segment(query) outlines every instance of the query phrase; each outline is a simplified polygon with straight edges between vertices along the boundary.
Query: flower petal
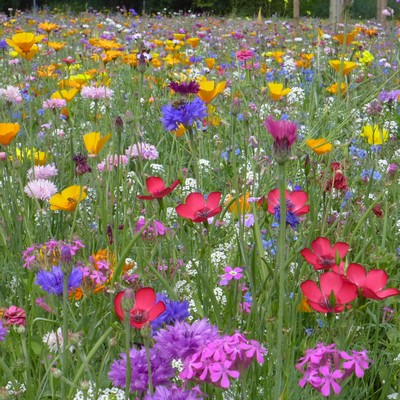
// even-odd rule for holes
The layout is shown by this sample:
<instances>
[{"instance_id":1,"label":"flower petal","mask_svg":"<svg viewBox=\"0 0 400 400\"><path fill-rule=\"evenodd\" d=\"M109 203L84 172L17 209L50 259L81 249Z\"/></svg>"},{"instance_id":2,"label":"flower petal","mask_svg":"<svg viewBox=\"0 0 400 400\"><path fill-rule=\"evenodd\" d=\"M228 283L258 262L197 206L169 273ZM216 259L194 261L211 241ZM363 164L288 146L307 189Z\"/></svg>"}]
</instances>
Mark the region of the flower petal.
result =
<instances>
[{"instance_id":1,"label":"flower petal","mask_svg":"<svg viewBox=\"0 0 400 400\"><path fill-rule=\"evenodd\" d=\"M155 305L156 299L156 294L155 292L152 288L148 287L144 287L146 288L141 288L136 291L134 308L136 309L145 310L149 310Z\"/></svg>"},{"instance_id":2,"label":"flower petal","mask_svg":"<svg viewBox=\"0 0 400 400\"><path fill-rule=\"evenodd\" d=\"M165 184L162 178L161 178L153 176L152 177L148 177L146 180L146 187L149 193L153 194L153 195L164 190L165 188Z\"/></svg>"},{"instance_id":3,"label":"flower petal","mask_svg":"<svg viewBox=\"0 0 400 400\"><path fill-rule=\"evenodd\" d=\"M212 192L208 195L206 203L206 207L212 210L216 209L219 205L221 198L222 193L220 192Z\"/></svg>"},{"instance_id":4,"label":"flower petal","mask_svg":"<svg viewBox=\"0 0 400 400\"><path fill-rule=\"evenodd\" d=\"M347 278L353 283L357 285L360 289L361 288L365 286L366 277L367 275L365 270L364 267L359 264L351 263L348 267L346 274Z\"/></svg>"}]
</instances>

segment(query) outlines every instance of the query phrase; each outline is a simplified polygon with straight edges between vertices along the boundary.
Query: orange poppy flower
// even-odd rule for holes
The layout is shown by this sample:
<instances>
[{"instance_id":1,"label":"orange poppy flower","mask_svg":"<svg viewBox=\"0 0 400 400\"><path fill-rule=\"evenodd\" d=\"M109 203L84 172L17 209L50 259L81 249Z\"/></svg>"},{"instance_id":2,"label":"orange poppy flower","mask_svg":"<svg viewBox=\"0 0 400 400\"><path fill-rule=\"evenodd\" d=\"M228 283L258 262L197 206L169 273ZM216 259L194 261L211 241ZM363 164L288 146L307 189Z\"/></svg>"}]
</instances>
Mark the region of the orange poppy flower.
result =
<instances>
[{"instance_id":1,"label":"orange poppy flower","mask_svg":"<svg viewBox=\"0 0 400 400\"><path fill-rule=\"evenodd\" d=\"M328 93L337 94L338 92L338 83L334 83L334 84L326 88L326 91L330 92ZM347 86L346 84L342 82L341 84L341 88L340 90L341 94L345 93L346 89L347 91Z\"/></svg>"},{"instance_id":2,"label":"orange poppy flower","mask_svg":"<svg viewBox=\"0 0 400 400\"><path fill-rule=\"evenodd\" d=\"M0 123L0 144L4 145L5 146L9 145L14 138L16 136L20 129L20 125L17 123Z\"/></svg>"},{"instance_id":3,"label":"orange poppy flower","mask_svg":"<svg viewBox=\"0 0 400 400\"><path fill-rule=\"evenodd\" d=\"M196 38L198 37L194 38L189 38L188 37L187 42L193 49L197 48L198 45L200 41L200 38Z\"/></svg>"},{"instance_id":4,"label":"orange poppy flower","mask_svg":"<svg viewBox=\"0 0 400 400\"><path fill-rule=\"evenodd\" d=\"M226 85L226 81L220 82L215 86L215 82L213 81L209 81L205 80L201 82L200 83L200 89L198 93L199 98L205 102L208 103L214 99L217 95L225 90Z\"/></svg>"},{"instance_id":5,"label":"orange poppy flower","mask_svg":"<svg viewBox=\"0 0 400 400\"><path fill-rule=\"evenodd\" d=\"M360 30L354 30L345 36L343 35L345 34L339 34L332 37L332 39L337 41L341 44L345 43L344 42L345 40L346 44L347 45L348 45L353 42L356 36L358 35L359 31Z\"/></svg>"},{"instance_id":6,"label":"orange poppy flower","mask_svg":"<svg viewBox=\"0 0 400 400\"><path fill-rule=\"evenodd\" d=\"M48 22L49 21L47 21L40 23L38 26L40 29L46 31L48 33L52 32L54 30L59 28L59 26L57 24Z\"/></svg>"},{"instance_id":7,"label":"orange poppy flower","mask_svg":"<svg viewBox=\"0 0 400 400\"><path fill-rule=\"evenodd\" d=\"M32 33L26 32L16 33L11 39L6 39L7 44L13 48L19 53L25 53L25 54L30 52L33 46L38 46L35 44L41 42L44 37L43 35L36 36Z\"/></svg>"},{"instance_id":8,"label":"orange poppy flower","mask_svg":"<svg viewBox=\"0 0 400 400\"><path fill-rule=\"evenodd\" d=\"M86 192L84 187L76 185L74 185L65 189L60 193L58 193L51 197L49 201L51 210L58 210L71 212L75 210L78 203L86 198Z\"/></svg>"},{"instance_id":9,"label":"orange poppy flower","mask_svg":"<svg viewBox=\"0 0 400 400\"><path fill-rule=\"evenodd\" d=\"M333 147L332 144L325 139L323 138L320 138L316 139L310 139L306 141L307 146L308 146L318 155L322 155L332 151Z\"/></svg>"},{"instance_id":10,"label":"orange poppy flower","mask_svg":"<svg viewBox=\"0 0 400 400\"><path fill-rule=\"evenodd\" d=\"M343 61L343 66L342 75L344 76L350 73L351 71L359 66L357 63L348 61ZM330 59L329 64L335 71L339 73L340 71L341 66L342 62L341 60L331 60Z\"/></svg>"},{"instance_id":11,"label":"orange poppy flower","mask_svg":"<svg viewBox=\"0 0 400 400\"><path fill-rule=\"evenodd\" d=\"M100 132L91 132L83 136L84 144L89 154L89 157L93 157L97 156L106 143L110 138L112 134L108 134L103 137L101 137Z\"/></svg>"}]
</instances>

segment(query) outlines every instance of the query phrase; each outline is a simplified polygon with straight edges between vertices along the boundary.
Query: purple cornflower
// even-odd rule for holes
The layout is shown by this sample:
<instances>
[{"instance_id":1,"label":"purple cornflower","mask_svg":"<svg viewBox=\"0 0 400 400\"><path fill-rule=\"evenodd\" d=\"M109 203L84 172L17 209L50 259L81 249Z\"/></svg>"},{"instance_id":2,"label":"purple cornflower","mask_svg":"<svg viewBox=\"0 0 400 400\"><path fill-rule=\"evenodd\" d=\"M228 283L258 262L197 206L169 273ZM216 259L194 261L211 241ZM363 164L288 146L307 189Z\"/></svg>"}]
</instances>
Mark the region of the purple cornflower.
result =
<instances>
[{"instance_id":1,"label":"purple cornflower","mask_svg":"<svg viewBox=\"0 0 400 400\"><path fill-rule=\"evenodd\" d=\"M125 153L127 157L136 158L141 158L145 160L155 160L159 157L159 153L156 147L155 146L148 143L143 142L139 142L129 147L125 152Z\"/></svg>"},{"instance_id":2,"label":"purple cornflower","mask_svg":"<svg viewBox=\"0 0 400 400\"><path fill-rule=\"evenodd\" d=\"M146 357L145 348L139 350L132 348L129 353L131 369L131 374L130 391L133 392L137 391L143 393L147 391L148 387L148 369ZM153 348L149 349L152 377L152 382L154 387L170 384L170 379L175 376L174 370L164 358L165 354L162 353ZM126 384L126 353L120 354L120 359L114 361L107 376L115 387L125 388Z\"/></svg>"},{"instance_id":3,"label":"purple cornflower","mask_svg":"<svg viewBox=\"0 0 400 400\"><path fill-rule=\"evenodd\" d=\"M174 81L169 83L168 87L174 91L176 93L182 94L183 95L192 94L196 94L198 93L200 89L200 84L195 81L183 82L179 83Z\"/></svg>"},{"instance_id":4,"label":"purple cornflower","mask_svg":"<svg viewBox=\"0 0 400 400\"><path fill-rule=\"evenodd\" d=\"M382 90L378 96L378 100L382 101L384 103L392 103L398 101L398 99L400 95L400 90L396 90L386 91Z\"/></svg>"},{"instance_id":5,"label":"purple cornflower","mask_svg":"<svg viewBox=\"0 0 400 400\"><path fill-rule=\"evenodd\" d=\"M3 322L0 318L0 341L4 341L6 336L8 334L8 330L3 324Z\"/></svg>"},{"instance_id":6,"label":"purple cornflower","mask_svg":"<svg viewBox=\"0 0 400 400\"><path fill-rule=\"evenodd\" d=\"M297 125L290 121L286 120L282 120L274 121L272 116L269 116L264 122L264 126L269 132L272 136L274 140L274 153L275 159L278 164L284 164L290 156L291 148L295 141L297 136L296 137Z\"/></svg>"},{"instance_id":7,"label":"purple cornflower","mask_svg":"<svg viewBox=\"0 0 400 400\"><path fill-rule=\"evenodd\" d=\"M36 179L27 183L27 184L24 188L24 192L31 198L35 198L39 200L49 200L53 195L57 193L57 188L54 183L48 180L44 179Z\"/></svg>"},{"instance_id":8,"label":"purple cornflower","mask_svg":"<svg viewBox=\"0 0 400 400\"><path fill-rule=\"evenodd\" d=\"M29 180L36 179L48 179L54 177L58 175L58 171L55 165L56 164L48 164L50 165L38 166L33 166L35 167L29 169L27 173L27 177Z\"/></svg>"},{"instance_id":9,"label":"purple cornflower","mask_svg":"<svg viewBox=\"0 0 400 400\"><path fill-rule=\"evenodd\" d=\"M197 96L193 101L189 102L185 102L185 101L162 106L162 116L161 120L166 130L171 131L175 131L181 124L186 127L191 126L197 121L205 118L207 114L206 109L205 103L200 99Z\"/></svg>"},{"instance_id":10,"label":"purple cornflower","mask_svg":"<svg viewBox=\"0 0 400 400\"><path fill-rule=\"evenodd\" d=\"M221 281L218 283L222 286L226 286L232 280L239 280L243 275L242 273L243 269L238 267L234 268L230 267L231 266L227 266L224 268L225 274L220 275Z\"/></svg>"},{"instance_id":11,"label":"purple cornflower","mask_svg":"<svg viewBox=\"0 0 400 400\"><path fill-rule=\"evenodd\" d=\"M156 297L157 301L161 301L166 305L166 310L158 317L151 322L154 334L162 325L166 324L170 325L178 321L183 321L191 315L188 310L189 304L187 300L185 300L182 302L178 301L174 301L170 299L163 293L158 293Z\"/></svg>"},{"instance_id":12,"label":"purple cornflower","mask_svg":"<svg viewBox=\"0 0 400 400\"><path fill-rule=\"evenodd\" d=\"M204 400L203 394L197 385L195 388L189 389L178 388L175 384L172 387L160 386L157 387L153 395L147 394L144 400Z\"/></svg>"},{"instance_id":13,"label":"purple cornflower","mask_svg":"<svg viewBox=\"0 0 400 400\"><path fill-rule=\"evenodd\" d=\"M35 283L41 287L45 291L50 294L61 295L63 292L63 282L64 274L59 266L53 266L52 271L48 271L42 270L38 272ZM71 272L68 279L68 290L79 287L81 283L83 278L83 274L81 268L74 268Z\"/></svg>"},{"instance_id":14,"label":"purple cornflower","mask_svg":"<svg viewBox=\"0 0 400 400\"><path fill-rule=\"evenodd\" d=\"M217 339L220 338L217 327L210 324L206 319L201 319L203 320L196 321L191 325L183 321L176 321L174 325L167 325L164 329L160 329L154 337L155 343L154 347L160 349L166 359L185 359L193 354L208 343Z\"/></svg>"}]
</instances>

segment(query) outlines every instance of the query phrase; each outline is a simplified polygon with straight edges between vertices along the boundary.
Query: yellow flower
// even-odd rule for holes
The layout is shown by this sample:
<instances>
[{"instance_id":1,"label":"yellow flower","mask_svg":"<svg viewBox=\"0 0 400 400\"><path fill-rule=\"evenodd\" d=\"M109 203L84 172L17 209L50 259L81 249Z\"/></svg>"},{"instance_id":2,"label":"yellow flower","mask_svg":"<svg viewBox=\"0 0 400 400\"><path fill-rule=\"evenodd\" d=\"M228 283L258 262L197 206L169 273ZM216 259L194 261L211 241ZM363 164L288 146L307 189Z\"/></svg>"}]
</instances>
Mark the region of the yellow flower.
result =
<instances>
[{"instance_id":1,"label":"yellow flower","mask_svg":"<svg viewBox=\"0 0 400 400\"><path fill-rule=\"evenodd\" d=\"M5 146L9 145L14 138L16 136L20 129L20 125L17 123L0 123L0 144L4 145Z\"/></svg>"},{"instance_id":2,"label":"yellow flower","mask_svg":"<svg viewBox=\"0 0 400 400\"><path fill-rule=\"evenodd\" d=\"M285 53L281 51L274 51L276 52L271 52L267 53L267 55L272 57L276 59L275 60L279 63L280 63L284 60L283 59L282 57Z\"/></svg>"},{"instance_id":3,"label":"yellow flower","mask_svg":"<svg viewBox=\"0 0 400 400\"><path fill-rule=\"evenodd\" d=\"M307 146L309 146L316 154L321 155L325 154L331 151L332 151L333 147L332 144L325 139L323 138L320 138L316 139L310 139L306 141Z\"/></svg>"},{"instance_id":4,"label":"yellow flower","mask_svg":"<svg viewBox=\"0 0 400 400\"><path fill-rule=\"evenodd\" d=\"M268 83L269 92L272 99L272 100L276 101L280 100L283 96L287 95L291 90L290 88L283 89L283 84L277 83Z\"/></svg>"},{"instance_id":5,"label":"yellow flower","mask_svg":"<svg viewBox=\"0 0 400 400\"><path fill-rule=\"evenodd\" d=\"M78 203L86 198L86 192L84 187L76 185L74 185L65 189L60 193L58 193L51 197L49 201L51 210L56 210L67 211L71 212L75 210Z\"/></svg>"},{"instance_id":6,"label":"yellow flower","mask_svg":"<svg viewBox=\"0 0 400 400\"><path fill-rule=\"evenodd\" d=\"M68 90L66 90L64 89L56 92L51 95L51 98L54 99L63 99L67 101L68 102L72 100L79 91L77 90L79 89L72 88Z\"/></svg>"},{"instance_id":7,"label":"yellow flower","mask_svg":"<svg viewBox=\"0 0 400 400\"><path fill-rule=\"evenodd\" d=\"M46 163L48 158L48 154L42 151L38 151L34 148L30 149L26 148L23 150L16 148L16 157L21 161L23 161L26 157L26 159L31 160L33 156L34 165L38 166L42 166Z\"/></svg>"},{"instance_id":8,"label":"yellow flower","mask_svg":"<svg viewBox=\"0 0 400 400\"><path fill-rule=\"evenodd\" d=\"M251 208L251 204L248 201L250 194L248 191L247 193L241 196L236 200L229 206L229 211L235 215L236 216L245 214L250 212ZM228 195L225 205L229 204L232 200L234 198L230 195Z\"/></svg>"},{"instance_id":9,"label":"yellow flower","mask_svg":"<svg viewBox=\"0 0 400 400\"><path fill-rule=\"evenodd\" d=\"M59 26L58 25L54 23L50 23L47 21L44 22L39 24L38 27L43 30L47 32L48 33L52 32L54 30L59 28Z\"/></svg>"},{"instance_id":10,"label":"yellow flower","mask_svg":"<svg viewBox=\"0 0 400 400\"><path fill-rule=\"evenodd\" d=\"M330 93L335 94L339 93L338 92L338 83L336 83L325 89ZM347 89L347 85L343 82L341 84L341 94L343 94Z\"/></svg>"},{"instance_id":11,"label":"yellow flower","mask_svg":"<svg viewBox=\"0 0 400 400\"><path fill-rule=\"evenodd\" d=\"M186 35L184 34L178 33L174 33L173 36L175 40L183 41L182 40L184 39Z\"/></svg>"},{"instance_id":12,"label":"yellow flower","mask_svg":"<svg viewBox=\"0 0 400 400\"><path fill-rule=\"evenodd\" d=\"M307 300L303 295L301 298L301 301L298 306L298 311L301 312L311 312L311 308Z\"/></svg>"},{"instance_id":13,"label":"yellow flower","mask_svg":"<svg viewBox=\"0 0 400 400\"><path fill-rule=\"evenodd\" d=\"M179 124L176 130L170 132L173 134L177 137L181 137L186 131L186 129L184 125L183 124Z\"/></svg>"},{"instance_id":14,"label":"yellow flower","mask_svg":"<svg viewBox=\"0 0 400 400\"><path fill-rule=\"evenodd\" d=\"M365 50L364 52L363 50L361 57L360 56L359 60L362 64L367 66L368 65L373 61L374 61L374 56L369 51Z\"/></svg>"},{"instance_id":15,"label":"yellow flower","mask_svg":"<svg viewBox=\"0 0 400 400\"><path fill-rule=\"evenodd\" d=\"M62 49L66 44L65 42L48 42L48 46L56 51L56 52Z\"/></svg>"},{"instance_id":16,"label":"yellow flower","mask_svg":"<svg viewBox=\"0 0 400 400\"><path fill-rule=\"evenodd\" d=\"M32 33L26 32L16 33L11 39L6 39L7 44L15 49L19 53L29 53L35 44L41 42L44 37L43 35L36 36Z\"/></svg>"},{"instance_id":17,"label":"yellow flower","mask_svg":"<svg viewBox=\"0 0 400 400\"><path fill-rule=\"evenodd\" d=\"M200 41L200 38L194 37L196 38L189 38L188 37L187 42L193 49L197 48L198 45Z\"/></svg>"},{"instance_id":18,"label":"yellow flower","mask_svg":"<svg viewBox=\"0 0 400 400\"><path fill-rule=\"evenodd\" d=\"M206 58L205 61L206 64L209 69L212 69L214 66L216 61L215 58Z\"/></svg>"},{"instance_id":19,"label":"yellow flower","mask_svg":"<svg viewBox=\"0 0 400 400\"><path fill-rule=\"evenodd\" d=\"M91 132L83 136L84 144L88 152L90 157L92 157L97 156L106 143L110 138L112 134L108 134L103 137L101 137L100 132Z\"/></svg>"},{"instance_id":20,"label":"yellow flower","mask_svg":"<svg viewBox=\"0 0 400 400\"><path fill-rule=\"evenodd\" d=\"M332 39L337 41L341 44L343 44L345 40L346 41L346 45L348 45L352 42L353 42L356 36L358 35L359 31L360 30L355 30L344 36L344 34L341 34L333 36Z\"/></svg>"},{"instance_id":21,"label":"yellow flower","mask_svg":"<svg viewBox=\"0 0 400 400\"><path fill-rule=\"evenodd\" d=\"M201 82L200 83L200 89L198 93L199 98L205 102L208 103L214 99L219 93L223 92L226 86L226 81L220 82L215 86L215 82L213 81L209 81L205 80Z\"/></svg>"},{"instance_id":22,"label":"yellow flower","mask_svg":"<svg viewBox=\"0 0 400 400\"><path fill-rule=\"evenodd\" d=\"M374 129L371 125L367 125L363 127L363 132L361 133L361 137L365 137L370 145L380 145L384 143L388 140L389 136L387 131L384 129L380 130L378 126L374 124Z\"/></svg>"},{"instance_id":23,"label":"yellow flower","mask_svg":"<svg viewBox=\"0 0 400 400\"><path fill-rule=\"evenodd\" d=\"M343 62L343 68L342 75L344 76L348 74L354 69L358 67L358 64L354 62L344 61ZM329 63L332 68L337 72L339 73L340 72L341 62L342 64L341 60L330 60Z\"/></svg>"},{"instance_id":24,"label":"yellow flower","mask_svg":"<svg viewBox=\"0 0 400 400\"><path fill-rule=\"evenodd\" d=\"M34 57L39 50L39 48L35 43L28 52L23 52L21 49L17 48L16 47L15 52L23 58L29 61Z\"/></svg>"}]
</instances>

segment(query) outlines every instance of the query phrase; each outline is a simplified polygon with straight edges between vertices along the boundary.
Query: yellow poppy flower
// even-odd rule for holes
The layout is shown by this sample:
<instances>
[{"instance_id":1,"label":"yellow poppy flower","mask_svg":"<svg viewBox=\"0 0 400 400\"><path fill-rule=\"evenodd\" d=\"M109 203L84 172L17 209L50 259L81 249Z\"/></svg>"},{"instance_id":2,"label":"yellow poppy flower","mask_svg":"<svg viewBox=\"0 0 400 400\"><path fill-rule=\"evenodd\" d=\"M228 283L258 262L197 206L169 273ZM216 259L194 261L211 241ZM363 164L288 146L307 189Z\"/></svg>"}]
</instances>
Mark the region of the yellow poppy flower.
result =
<instances>
[{"instance_id":1,"label":"yellow poppy flower","mask_svg":"<svg viewBox=\"0 0 400 400\"><path fill-rule=\"evenodd\" d=\"M90 157L92 157L97 156L106 143L110 138L112 134L108 134L103 137L101 137L100 132L91 132L83 136L84 144L88 152Z\"/></svg>"},{"instance_id":2,"label":"yellow poppy flower","mask_svg":"<svg viewBox=\"0 0 400 400\"><path fill-rule=\"evenodd\" d=\"M58 25L54 23L50 23L47 21L40 23L38 26L40 29L46 31L48 33L52 32L54 30L59 28L59 26Z\"/></svg>"},{"instance_id":3,"label":"yellow poppy flower","mask_svg":"<svg viewBox=\"0 0 400 400\"><path fill-rule=\"evenodd\" d=\"M290 93L291 89L289 88L283 89L283 84L277 83L268 83L269 92L272 100L277 101L279 101L281 98L289 93Z\"/></svg>"},{"instance_id":4,"label":"yellow poppy flower","mask_svg":"<svg viewBox=\"0 0 400 400\"><path fill-rule=\"evenodd\" d=\"M213 81L209 81L205 80L201 82L200 83L200 89L198 93L199 98L205 102L208 103L214 99L219 93L223 92L226 86L226 81L220 82L215 86L215 82Z\"/></svg>"},{"instance_id":5,"label":"yellow poppy flower","mask_svg":"<svg viewBox=\"0 0 400 400\"><path fill-rule=\"evenodd\" d=\"M73 185L65 189L60 193L58 193L52 196L49 201L51 210L58 210L71 212L75 210L78 203L86 198L85 188L77 185Z\"/></svg>"},{"instance_id":6,"label":"yellow poppy flower","mask_svg":"<svg viewBox=\"0 0 400 400\"><path fill-rule=\"evenodd\" d=\"M41 42L44 37L43 35L36 36L32 33L26 32L16 33L12 38L13 39L6 39L7 44L12 47L19 53L29 53L32 47L37 43Z\"/></svg>"},{"instance_id":7,"label":"yellow poppy flower","mask_svg":"<svg viewBox=\"0 0 400 400\"><path fill-rule=\"evenodd\" d=\"M338 83L336 83L325 89L330 93L335 94L339 93L338 92ZM343 82L341 84L341 94L343 94L347 89L347 85Z\"/></svg>"},{"instance_id":8,"label":"yellow poppy flower","mask_svg":"<svg viewBox=\"0 0 400 400\"><path fill-rule=\"evenodd\" d=\"M281 51L277 51L273 52L267 53L267 55L272 57L279 63L280 63L284 60L283 59L282 57L285 53Z\"/></svg>"},{"instance_id":9,"label":"yellow poppy flower","mask_svg":"<svg viewBox=\"0 0 400 400\"><path fill-rule=\"evenodd\" d=\"M186 35L184 34L178 33L174 33L173 36L175 40L183 41L182 40L184 39Z\"/></svg>"},{"instance_id":10,"label":"yellow poppy flower","mask_svg":"<svg viewBox=\"0 0 400 400\"><path fill-rule=\"evenodd\" d=\"M5 146L9 145L14 138L16 136L20 129L20 125L17 123L0 123L0 144L4 145Z\"/></svg>"},{"instance_id":11,"label":"yellow poppy flower","mask_svg":"<svg viewBox=\"0 0 400 400\"><path fill-rule=\"evenodd\" d=\"M332 151L333 147L332 144L325 139L323 138L320 138L316 139L310 139L306 141L307 146L309 146L316 154L321 155L325 154L331 151Z\"/></svg>"},{"instance_id":12,"label":"yellow poppy flower","mask_svg":"<svg viewBox=\"0 0 400 400\"><path fill-rule=\"evenodd\" d=\"M357 30L355 30L344 36L344 34L339 34L332 37L333 40L335 40L341 44L343 44L345 40L346 41L346 45L348 45L352 42L353 42L355 38L358 35L359 31Z\"/></svg>"},{"instance_id":13,"label":"yellow poppy flower","mask_svg":"<svg viewBox=\"0 0 400 400\"><path fill-rule=\"evenodd\" d=\"M348 74L354 69L358 67L358 64L354 62L344 61L343 62L343 68L342 75L344 76ZM330 60L329 63L332 68L337 72L339 73L340 72L341 62L342 64L341 60Z\"/></svg>"},{"instance_id":14,"label":"yellow poppy flower","mask_svg":"<svg viewBox=\"0 0 400 400\"><path fill-rule=\"evenodd\" d=\"M49 47L55 50L56 52L62 49L66 44L65 42L48 42L48 47Z\"/></svg>"},{"instance_id":15,"label":"yellow poppy flower","mask_svg":"<svg viewBox=\"0 0 400 400\"><path fill-rule=\"evenodd\" d=\"M251 205L248 201L250 194L249 192L246 192L246 194L242 195L229 206L229 211L235 215L236 216L245 214L249 213L251 209ZM229 204L232 200L234 198L230 195L228 195L225 205Z\"/></svg>"},{"instance_id":16,"label":"yellow poppy flower","mask_svg":"<svg viewBox=\"0 0 400 400\"><path fill-rule=\"evenodd\" d=\"M48 158L48 154L42 151L38 151L34 148L30 149L26 148L23 150L16 148L16 156L18 160L23 161L26 157L26 159L31 160L33 156L34 165L38 166L42 166L46 163Z\"/></svg>"},{"instance_id":17,"label":"yellow poppy flower","mask_svg":"<svg viewBox=\"0 0 400 400\"><path fill-rule=\"evenodd\" d=\"M212 69L214 66L216 61L215 58L206 58L205 61L206 64L209 69Z\"/></svg>"},{"instance_id":18,"label":"yellow poppy flower","mask_svg":"<svg viewBox=\"0 0 400 400\"><path fill-rule=\"evenodd\" d=\"M54 99L63 99L67 101L68 102L72 100L79 91L78 89L72 88L68 90L66 90L64 89L56 92L51 95L51 98Z\"/></svg>"},{"instance_id":19,"label":"yellow poppy flower","mask_svg":"<svg viewBox=\"0 0 400 400\"><path fill-rule=\"evenodd\" d=\"M196 38L189 38L188 37L187 42L193 49L197 48L198 45L200 41L200 38L194 37Z\"/></svg>"},{"instance_id":20,"label":"yellow poppy flower","mask_svg":"<svg viewBox=\"0 0 400 400\"><path fill-rule=\"evenodd\" d=\"M388 132L384 129L380 130L378 126L374 124L374 129L371 125L367 125L363 127L363 132L361 133L361 137L365 137L370 145L380 145L384 143L388 140L389 136Z\"/></svg>"},{"instance_id":21,"label":"yellow poppy flower","mask_svg":"<svg viewBox=\"0 0 400 400\"><path fill-rule=\"evenodd\" d=\"M23 58L29 61L36 55L39 50L39 48L35 43L30 49L29 51L25 52L18 48L15 48L15 52Z\"/></svg>"}]
</instances>

